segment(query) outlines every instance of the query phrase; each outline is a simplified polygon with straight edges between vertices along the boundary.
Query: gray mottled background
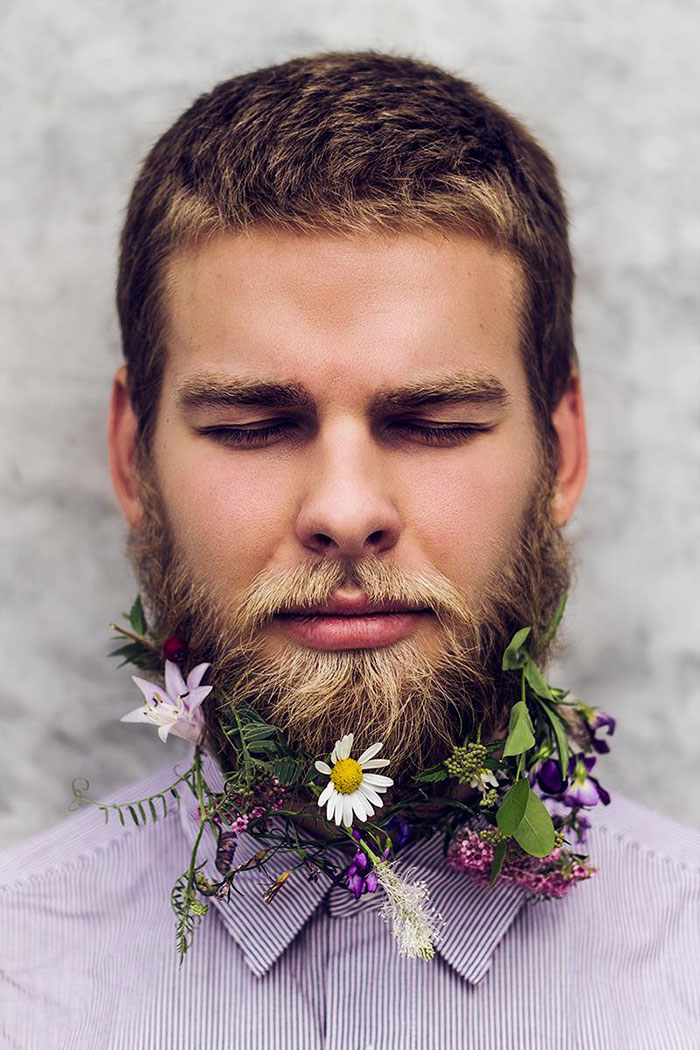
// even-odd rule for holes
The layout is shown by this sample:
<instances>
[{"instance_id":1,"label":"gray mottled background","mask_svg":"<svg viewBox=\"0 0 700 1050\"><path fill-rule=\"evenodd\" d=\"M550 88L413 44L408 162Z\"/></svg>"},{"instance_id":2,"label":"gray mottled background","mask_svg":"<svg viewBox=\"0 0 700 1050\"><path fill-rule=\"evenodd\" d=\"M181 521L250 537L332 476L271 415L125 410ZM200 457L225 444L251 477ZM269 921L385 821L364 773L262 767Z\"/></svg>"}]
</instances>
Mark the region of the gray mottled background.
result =
<instances>
[{"instance_id":1,"label":"gray mottled background","mask_svg":"<svg viewBox=\"0 0 700 1050\"><path fill-rule=\"evenodd\" d=\"M163 746L154 734L117 720L139 701L127 673L106 660L109 620L128 604L134 590L123 558L124 532L109 486L104 431L110 377L120 358L112 300L117 236L131 180L144 150L196 95L228 75L314 50L377 47L433 60L472 79L529 123L558 162L570 204L578 273L577 332L587 401L591 464L587 490L571 530L580 542L579 582L566 620L569 648L554 680L619 718L613 753L597 765L604 784L699 829L700 745L700 354L698 350L698 290L700 242L697 39L700 31L700 7L689 0L595 2L478 0L377 0L276 2L217 0L155 2L5 0L0 15L3 144L0 179L2 246L2 493L0 797L0 842L5 845L65 817L74 775L88 776L94 793L105 793L183 753L176 739Z\"/></svg>"}]
</instances>

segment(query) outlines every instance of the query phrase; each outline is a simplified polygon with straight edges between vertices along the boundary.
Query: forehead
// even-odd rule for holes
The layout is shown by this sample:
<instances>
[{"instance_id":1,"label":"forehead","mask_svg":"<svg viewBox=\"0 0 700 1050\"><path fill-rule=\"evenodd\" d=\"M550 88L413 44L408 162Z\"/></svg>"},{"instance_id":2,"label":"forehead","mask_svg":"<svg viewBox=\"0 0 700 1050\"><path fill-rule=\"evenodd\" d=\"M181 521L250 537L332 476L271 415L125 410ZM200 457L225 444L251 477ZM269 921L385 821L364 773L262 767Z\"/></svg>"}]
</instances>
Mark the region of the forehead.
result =
<instances>
[{"instance_id":1,"label":"forehead","mask_svg":"<svg viewBox=\"0 0 700 1050\"><path fill-rule=\"evenodd\" d=\"M183 381L195 375L232 372L244 377L298 379L346 397L403 379L466 370L499 375L511 389L524 384L519 327L522 282L519 265L510 255L483 241L465 235L440 233L345 236L330 234L298 234L256 229L244 234L222 234L176 253L170 261L165 280L166 310L168 322L165 382Z\"/></svg>"}]
</instances>

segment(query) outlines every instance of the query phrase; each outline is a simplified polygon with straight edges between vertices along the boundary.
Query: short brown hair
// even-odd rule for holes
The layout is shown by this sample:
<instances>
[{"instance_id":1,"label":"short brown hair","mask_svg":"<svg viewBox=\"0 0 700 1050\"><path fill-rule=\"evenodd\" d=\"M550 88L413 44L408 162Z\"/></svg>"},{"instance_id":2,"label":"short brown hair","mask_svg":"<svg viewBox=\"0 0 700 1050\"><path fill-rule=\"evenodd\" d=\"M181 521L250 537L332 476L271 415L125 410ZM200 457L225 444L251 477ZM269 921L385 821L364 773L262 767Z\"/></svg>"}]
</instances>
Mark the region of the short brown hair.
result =
<instances>
[{"instance_id":1,"label":"short brown hair","mask_svg":"<svg viewBox=\"0 0 700 1050\"><path fill-rule=\"evenodd\" d=\"M137 414L142 447L148 447L156 413L164 360L167 319L162 300L163 273L172 252L212 232L239 231L256 223L299 232L332 231L348 233L442 229L474 234L511 253L520 263L524 283L521 323L523 355L532 402L542 435L552 442L551 413L561 396L576 360L572 329L573 268L568 240L566 207L553 162L526 128L469 82L418 60L367 51L302 57L229 79L198 99L155 144L145 159L131 196L122 235L117 300L132 403Z\"/></svg>"}]
</instances>

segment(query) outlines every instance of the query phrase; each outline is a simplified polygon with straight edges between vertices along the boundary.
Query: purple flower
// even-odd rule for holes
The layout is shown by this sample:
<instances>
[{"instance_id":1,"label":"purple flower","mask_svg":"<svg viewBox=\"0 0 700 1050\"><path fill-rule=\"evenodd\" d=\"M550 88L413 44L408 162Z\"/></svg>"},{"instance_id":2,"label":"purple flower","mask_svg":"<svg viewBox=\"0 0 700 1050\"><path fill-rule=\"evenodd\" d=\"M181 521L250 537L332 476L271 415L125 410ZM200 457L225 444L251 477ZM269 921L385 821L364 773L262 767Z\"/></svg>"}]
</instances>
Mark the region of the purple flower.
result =
<instances>
[{"instance_id":1,"label":"purple flower","mask_svg":"<svg viewBox=\"0 0 700 1050\"><path fill-rule=\"evenodd\" d=\"M538 785L543 793L551 795L557 795L564 791L567 783L562 776L559 762L550 757L540 764L536 771L535 776Z\"/></svg>"},{"instance_id":2,"label":"purple flower","mask_svg":"<svg viewBox=\"0 0 700 1050\"><path fill-rule=\"evenodd\" d=\"M358 900L364 893L373 893L377 890L378 882L377 875L374 869L370 867L368 856L358 848L346 873L348 887ZM353 829L353 836L358 843L362 837L358 829ZM383 854L383 860L388 857L390 851L387 847Z\"/></svg>"},{"instance_id":3,"label":"purple flower","mask_svg":"<svg viewBox=\"0 0 700 1050\"><path fill-rule=\"evenodd\" d=\"M384 826L387 830L391 829L396 831L396 848L400 849L404 846L411 836L412 832L409 824L403 816L393 815Z\"/></svg>"},{"instance_id":4,"label":"purple flower","mask_svg":"<svg viewBox=\"0 0 700 1050\"><path fill-rule=\"evenodd\" d=\"M591 807L601 802L605 805L610 804L610 795L590 773L596 762L596 757L588 757L580 752L576 757L572 756L569 763L568 774L573 781L562 795L562 799L566 805Z\"/></svg>"},{"instance_id":5,"label":"purple flower","mask_svg":"<svg viewBox=\"0 0 700 1050\"><path fill-rule=\"evenodd\" d=\"M586 719L591 738L591 743L594 749L599 753L607 753L610 749L607 741L596 738L596 731L604 728L609 736L613 735L615 729L616 723L614 718L602 712L594 712L593 717Z\"/></svg>"}]
</instances>

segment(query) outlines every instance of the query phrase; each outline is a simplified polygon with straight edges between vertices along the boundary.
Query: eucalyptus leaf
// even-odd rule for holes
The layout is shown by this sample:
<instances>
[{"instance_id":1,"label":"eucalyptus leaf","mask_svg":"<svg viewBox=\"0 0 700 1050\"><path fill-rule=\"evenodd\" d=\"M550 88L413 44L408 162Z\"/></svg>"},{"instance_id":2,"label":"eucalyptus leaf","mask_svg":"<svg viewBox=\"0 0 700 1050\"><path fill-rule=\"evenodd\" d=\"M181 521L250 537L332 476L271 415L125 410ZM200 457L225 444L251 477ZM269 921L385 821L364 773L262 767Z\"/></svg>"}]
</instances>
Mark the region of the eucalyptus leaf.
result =
<instances>
[{"instance_id":1,"label":"eucalyptus leaf","mask_svg":"<svg viewBox=\"0 0 700 1050\"><path fill-rule=\"evenodd\" d=\"M531 631L531 627L525 627L516 632L503 654L502 665L502 670L511 670L520 668L524 666L527 657L527 653L523 646Z\"/></svg>"},{"instance_id":2,"label":"eucalyptus leaf","mask_svg":"<svg viewBox=\"0 0 700 1050\"><path fill-rule=\"evenodd\" d=\"M500 872L505 858L507 843L506 839L502 839L500 843L495 847L489 883L489 887L493 885Z\"/></svg>"},{"instance_id":3,"label":"eucalyptus leaf","mask_svg":"<svg viewBox=\"0 0 700 1050\"><path fill-rule=\"evenodd\" d=\"M509 837L513 835L519 826L525 814L530 791L529 784L525 777L516 781L506 794L496 814L497 823L499 830L503 836Z\"/></svg>"},{"instance_id":4,"label":"eucalyptus leaf","mask_svg":"<svg viewBox=\"0 0 700 1050\"><path fill-rule=\"evenodd\" d=\"M510 714L508 734L503 752L503 758L518 755L526 751L535 744L534 730L526 702L521 700L514 704Z\"/></svg>"},{"instance_id":5,"label":"eucalyptus leaf","mask_svg":"<svg viewBox=\"0 0 700 1050\"><path fill-rule=\"evenodd\" d=\"M529 790L525 812L521 821L513 835L516 841L527 854L536 857L544 857L551 853L554 847L555 837L555 829L550 815L543 803L527 785Z\"/></svg>"}]
</instances>

